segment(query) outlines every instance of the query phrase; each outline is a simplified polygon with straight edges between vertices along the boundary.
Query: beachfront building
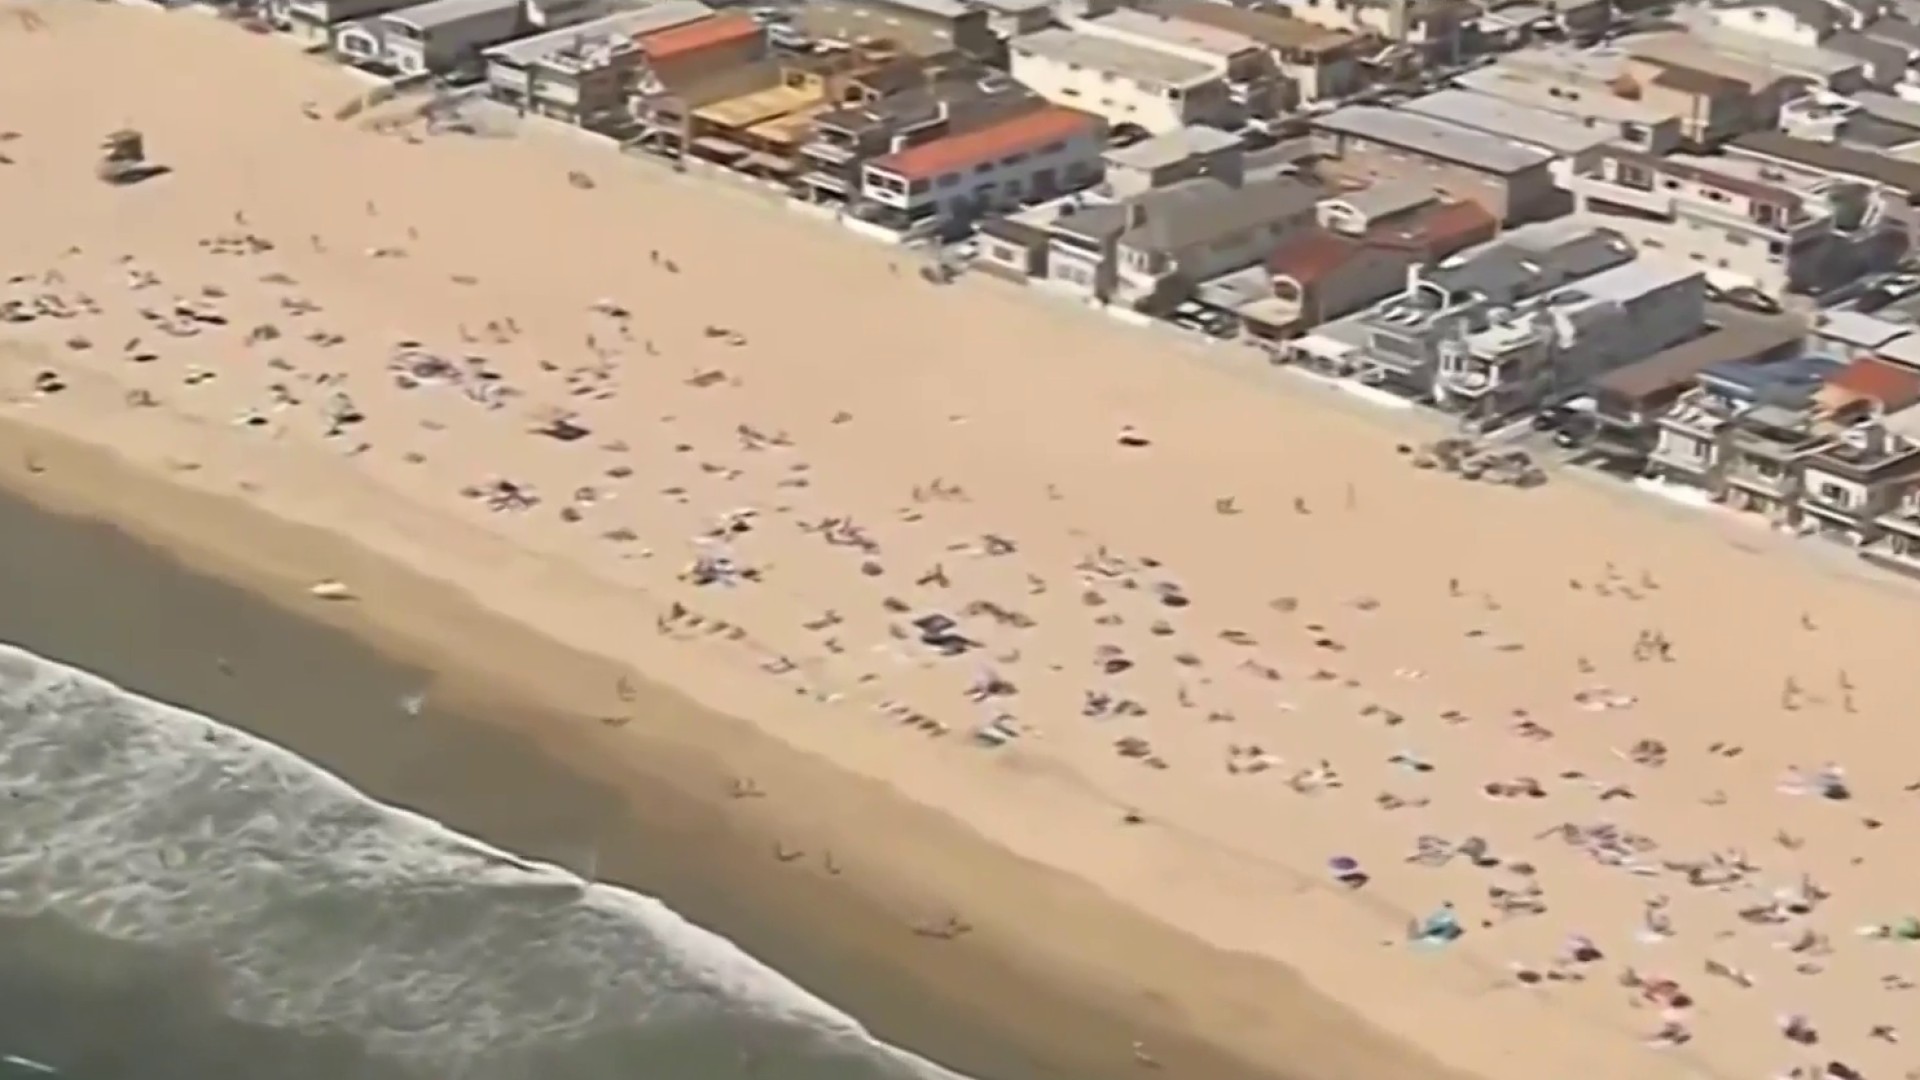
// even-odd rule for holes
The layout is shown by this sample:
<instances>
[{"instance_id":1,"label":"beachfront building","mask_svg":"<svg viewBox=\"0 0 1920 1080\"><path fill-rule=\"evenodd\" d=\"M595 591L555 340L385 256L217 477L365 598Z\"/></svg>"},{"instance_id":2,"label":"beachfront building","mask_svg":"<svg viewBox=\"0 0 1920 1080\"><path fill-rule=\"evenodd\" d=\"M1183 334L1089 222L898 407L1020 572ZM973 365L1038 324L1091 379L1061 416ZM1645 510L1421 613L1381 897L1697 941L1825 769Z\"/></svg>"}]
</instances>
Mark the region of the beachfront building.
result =
<instances>
[{"instance_id":1,"label":"beachfront building","mask_svg":"<svg viewBox=\"0 0 1920 1080\"><path fill-rule=\"evenodd\" d=\"M714 11L699 0L661 0L652 4L485 49L488 94L496 100L525 112L617 132L631 119L628 103L635 75L645 56L639 40L646 34L708 19Z\"/></svg>"},{"instance_id":2,"label":"beachfront building","mask_svg":"<svg viewBox=\"0 0 1920 1080\"><path fill-rule=\"evenodd\" d=\"M1920 442L1910 436L1920 433L1920 413L1909 416L1920 403L1920 373L1870 356L1858 358L1830 378L1818 397L1830 435L1826 444L1805 460L1800 484L1799 519L1808 530L1861 546L1880 538L1882 517L1895 511L1905 494L1920 480Z\"/></svg>"},{"instance_id":3,"label":"beachfront building","mask_svg":"<svg viewBox=\"0 0 1920 1080\"><path fill-rule=\"evenodd\" d=\"M1325 172L1358 185L1387 180L1416 180L1450 197L1476 201L1505 224L1515 224L1552 211L1561 200L1551 168L1556 155L1539 148L1446 121L1378 106L1349 106L1314 118L1311 131L1331 157L1322 167Z\"/></svg>"},{"instance_id":4,"label":"beachfront building","mask_svg":"<svg viewBox=\"0 0 1920 1080\"><path fill-rule=\"evenodd\" d=\"M1748 286L1776 296L1792 291L1816 291L1899 261L1907 246L1906 210L1900 201L1868 184L1827 174L1734 158L1676 154L1658 157L1622 148L1608 148L1569 180L1579 212L1600 219L1648 251L1696 265L1721 287Z\"/></svg>"},{"instance_id":5,"label":"beachfront building","mask_svg":"<svg viewBox=\"0 0 1920 1080\"><path fill-rule=\"evenodd\" d=\"M410 0L287 0L268 9L278 13L274 24L284 27L289 34L307 45L334 47L337 29L358 20L367 19L407 6Z\"/></svg>"},{"instance_id":6,"label":"beachfront building","mask_svg":"<svg viewBox=\"0 0 1920 1080\"><path fill-rule=\"evenodd\" d=\"M378 61L404 78L456 72L480 66L482 50L525 33L529 27L528 9L522 0L432 0L383 14L374 20ZM351 55L358 50L358 40L343 35L340 48Z\"/></svg>"},{"instance_id":7,"label":"beachfront building","mask_svg":"<svg viewBox=\"0 0 1920 1080\"><path fill-rule=\"evenodd\" d=\"M1259 266L1269 252L1293 233L1312 226L1317 189L1289 175L1267 174L1242 180L1213 175L1190 176L1136 192L1118 200L1067 198L983 224L979 268L1000 277L1027 282L1081 302L1162 311L1183 301L1207 281Z\"/></svg>"},{"instance_id":8,"label":"beachfront building","mask_svg":"<svg viewBox=\"0 0 1920 1080\"><path fill-rule=\"evenodd\" d=\"M928 235L948 232L1000 210L1050 198L1097 183L1107 127L1097 116L1049 104L958 134L937 138L875 159L862 168L861 205L855 209L859 218L899 234Z\"/></svg>"},{"instance_id":9,"label":"beachfront building","mask_svg":"<svg viewBox=\"0 0 1920 1080\"><path fill-rule=\"evenodd\" d=\"M1233 185L1209 176L1185 181L1122 205L1126 226L1114 240L1111 302L1133 309L1162 312L1189 298L1198 283L1261 263L1282 239L1313 224L1320 189L1291 176L1279 176Z\"/></svg>"},{"instance_id":10,"label":"beachfront building","mask_svg":"<svg viewBox=\"0 0 1920 1080\"><path fill-rule=\"evenodd\" d=\"M1364 59L1378 45L1372 38L1348 31L1325 27L1274 9L1243 8L1204 0L1147 0L1146 10L1242 34L1265 48L1283 82L1282 105L1293 108L1346 96L1360 89L1365 74Z\"/></svg>"},{"instance_id":11,"label":"beachfront building","mask_svg":"<svg viewBox=\"0 0 1920 1080\"><path fill-rule=\"evenodd\" d=\"M1468 336L1492 325L1498 315L1532 298L1625 263L1636 257L1632 246L1615 233L1576 220L1562 219L1520 227L1435 265L1411 267L1404 287L1391 297L1356 314L1322 326L1288 343L1286 357L1304 366L1350 377L1419 400L1433 400L1443 353L1463 350Z\"/></svg>"},{"instance_id":12,"label":"beachfront building","mask_svg":"<svg viewBox=\"0 0 1920 1080\"><path fill-rule=\"evenodd\" d=\"M1798 504L1800 468L1805 459L1824 445L1824 437L1813 430L1819 391L1842 365L1822 356L1795 356L1760 364L1718 364L1706 367L1659 421L1655 446L1647 461L1649 474L1668 483L1697 489L1730 506L1757 511L1784 525L1792 522Z\"/></svg>"},{"instance_id":13,"label":"beachfront building","mask_svg":"<svg viewBox=\"0 0 1920 1080\"><path fill-rule=\"evenodd\" d=\"M923 143L972 130L1044 104L1041 100L1012 80L974 70L959 70L950 77L907 88L856 104L824 111L814 117L808 139L800 149L800 172L795 186L796 194L805 201L826 205L846 205L859 199L864 168L871 160Z\"/></svg>"},{"instance_id":14,"label":"beachfront building","mask_svg":"<svg viewBox=\"0 0 1920 1080\"><path fill-rule=\"evenodd\" d=\"M700 107L779 83L781 67L773 57L764 27L745 12L722 12L711 17L642 34L636 38L641 56L629 102L635 126L634 147L676 160L686 156L697 136L693 114Z\"/></svg>"},{"instance_id":15,"label":"beachfront building","mask_svg":"<svg viewBox=\"0 0 1920 1080\"><path fill-rule=\"evenodd\" d=\"M1724 321L1705 333L1600 376L1592 384L1594 434L1588 443L1588 452L1626 475L1642 473L1659 440L1659 421L1683 394L1691 390L1702 372L1717 365L1760 364L1799 355L1802 343L1799 327L1791 321L1741 316L1723 316Z\"/></svg>"},{"instance_id":16,"label":"beachfront building","mask_svg":"<svg viewBox=\"0 0 1920 1080\"><path fill-rule=\"evenodd\" d=\"M1699 335L1705 327L1704 279L1697 270L1669 263L1635 260L1577 280L1507 308L1487 312L1484 326L1470 328L1441 351L1434 395L1440 407L1481 423L1500 421L1571 397L1600 375Z\"/></svg>"},{"instance_id":17,"label":"beachfront building","mask_svg":"<svg viewBox=\"0 0 1920 1080\"><path fill-rule=\"evenodd\" d=\"M1378 192L1364 190L1321 201L1317 209L1320 223L1286 239L1267 257L1271 297L1241 311L1247 329L1255 336L1278 340L1294 336L1328 320L1350 314L1403 288L1411 267L1432 263L1493 238L1500 224L1477 203L1445 200L1413 185L1382 185Z\"/></svg>"},{"instance_id":18,"label":"beachfront building","mask_svg":"<svg viewBox=\"0 0 1920 1080\"><path fill-rule=\"evenodd\" d=\"M1240 126L1240 108L1234 103L1221 65L1125 41L1057 27L1014 39L1008 46L1010 70L1015 79L1052 103L1098 115L1114 126L1129 125L1159 134L1200 123L1230 129Z\"/></svg>"}]
</instances>

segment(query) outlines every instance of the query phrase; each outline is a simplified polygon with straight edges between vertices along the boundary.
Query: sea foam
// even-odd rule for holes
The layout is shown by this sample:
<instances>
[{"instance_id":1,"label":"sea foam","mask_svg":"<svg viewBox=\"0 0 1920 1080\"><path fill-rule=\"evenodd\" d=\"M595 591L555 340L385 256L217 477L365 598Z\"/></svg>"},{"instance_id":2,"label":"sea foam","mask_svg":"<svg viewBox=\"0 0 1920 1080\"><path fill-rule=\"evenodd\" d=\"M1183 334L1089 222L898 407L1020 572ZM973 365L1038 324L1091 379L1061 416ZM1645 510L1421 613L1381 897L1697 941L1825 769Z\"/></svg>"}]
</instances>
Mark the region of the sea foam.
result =
<instances>
[{"instance_id":1,"label":"sea foam","mask_svg":"<svg viewBox=\"0 0 1920 1080\"><path fill-rule=\"evenodd\" d=\"M519 858L411 812L379 803L294 753L202 715L137 696L101 678L17 648L0 648L0 915L57 915L95 934L202 959L231 1016L271 1027L348 1033L382 1055L461 1073L474 1062L546 1053L556 1046L707 1023L719 1012L797 1028L830 1051L863 1057L872 1074L957 1079L954 1073L874 1040L857 1021L652 897L584 880L563 868Z\"/></svg>"}]
</instances>

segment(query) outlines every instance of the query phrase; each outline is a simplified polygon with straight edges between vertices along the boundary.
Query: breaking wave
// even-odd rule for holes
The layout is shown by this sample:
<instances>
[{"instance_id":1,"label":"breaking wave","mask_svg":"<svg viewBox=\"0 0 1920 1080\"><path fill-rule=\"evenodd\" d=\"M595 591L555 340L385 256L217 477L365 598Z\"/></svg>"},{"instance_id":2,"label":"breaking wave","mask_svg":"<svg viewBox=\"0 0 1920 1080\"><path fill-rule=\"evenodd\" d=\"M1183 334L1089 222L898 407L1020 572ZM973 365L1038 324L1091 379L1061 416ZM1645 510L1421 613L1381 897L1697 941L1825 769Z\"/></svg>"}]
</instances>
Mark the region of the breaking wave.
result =
<instances>
[{"instance_id":1,"label":"breaking wave","mask_svg":"<svg viewBox=\"0 0 1920 1080\"><path fill-rule=\"evenodd\" d=\"M725 1061L740 1058L755 1077L958 1078L936 1066L873 1040L853 1019L651 897L586 881L556 866L519 859L421 816L377 802L297 755L201 715L137 696L91 674L0 644L0 921L56 920L90 939L179 959L204 978L212 1008L251 1027L346 1039L407 1075L447 1077L726 1075ZM665 1058L702 1068L699 1073L645 1067Z\"/></svg>"}]
</instances>

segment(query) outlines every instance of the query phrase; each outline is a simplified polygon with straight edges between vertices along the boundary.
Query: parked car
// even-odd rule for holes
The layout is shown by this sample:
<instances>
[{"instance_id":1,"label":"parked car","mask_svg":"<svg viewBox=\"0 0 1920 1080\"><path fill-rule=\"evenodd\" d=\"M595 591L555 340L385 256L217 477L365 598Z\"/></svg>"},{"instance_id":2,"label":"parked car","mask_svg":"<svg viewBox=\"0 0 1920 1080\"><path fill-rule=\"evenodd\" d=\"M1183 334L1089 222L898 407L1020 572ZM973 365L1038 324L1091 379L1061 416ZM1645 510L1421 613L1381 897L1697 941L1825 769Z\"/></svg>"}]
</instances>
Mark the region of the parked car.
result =
<instances>
[{"instance_id":1,"label":"parked car","mask_svg":"<svg viewBox=\"0 0 1920 1080\"><path fill-rule=\"evenodd\" d=\"M1741 286L1725 289L1708 286L1706 293L1708 299L1751 312L1768 315L1780 314L1783 309L1780 303L1759 289L1749 286Z\"/></svg>"}]
</instances>

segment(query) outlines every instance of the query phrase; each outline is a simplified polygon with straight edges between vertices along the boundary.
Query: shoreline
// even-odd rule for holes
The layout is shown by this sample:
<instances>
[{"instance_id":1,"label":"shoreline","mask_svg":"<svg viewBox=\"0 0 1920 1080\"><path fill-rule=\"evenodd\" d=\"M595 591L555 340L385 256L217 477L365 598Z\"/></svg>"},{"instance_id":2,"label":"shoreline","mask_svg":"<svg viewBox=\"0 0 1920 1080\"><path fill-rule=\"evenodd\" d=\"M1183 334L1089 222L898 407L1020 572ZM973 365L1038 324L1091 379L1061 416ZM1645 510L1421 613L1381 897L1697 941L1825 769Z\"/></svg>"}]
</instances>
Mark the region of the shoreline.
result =
<instances>
[{"instance_id":1,"label":"shoreline","mask_svg":"<svg viewBox=\"0 0 1920 1080\"><path fill-rule=\"evenodd\" d=\"M713 809L740 838L759 893L859 892L867 908L822 900L821 957L914 955L901 973L1101 1073L1133 1073L1136 1038L1173 1073L1222 1075L1192 1051L1315 1077L1536 1076L1584 1070L1645 1077L1770 1075L1805 1062L1771 1027L1781 1008L1825 1014L1823 1052L1876 1076L1911 1069L1891 1040L1849 1028L1881 995L1870 950L1837 932L1903 906L1897 828L1870 836L1915 789L1888 737L1920 683L1902 645L1912 599L1736 526L1652 512L1581 482L1520 494L1412 470L1379 430L1305 394L1249 393L1249 372L1185 362L1163 342L971 285L933 289L878 252L633 169L610 183L591 148L548 140L419 140L296 118L339 80L203 20L153 21L136 49L217 74L204 83L145 85L139 122L178 170L163 188L61 188L125 95L60 93L77 48L107 62L131 51L124 9L54 8L54 33L0 42L0 89L45 88L0 191L21 207L15 287L44 313L29 353L0 359L10 418L102 449L92 508L230 575L299 613L355 630L389 652L497 677L450 680L436 696L539 700L521 724L584 771ZM1810 964L1743 912L1817 876L1833 906L1782 918L1846 960ZM1819 761L1851 765L1847 815L1791 799ZM651 725L632 711L648 672L709 707ZM951 611L967 629L961 659L911 629ZM1703 1004L1676 1019L1644 990L1650 968ZM1458 905L1460 940L1409 940L1408 924ZM1061 1012L1000 999L1007 984L1065 991ZM324 604L305 592L323 578L346 582L358 603ZM61 465L48 449L28 484L56 486ZM956 920L974 928L954 942L914 934ZM600 175L597 193L565 181L569 167ZM842 999L892 1037L884 1012ZM767 798L728 798L743 776ZM344 386L359 419L336 422Z\"/></svg>"},{"instance_id":2,"label":"shoreline","mask_svg":"<svg viewBox=\"0 0 1920 1080\"><path fill-rule=\"evenodd\" d=\"M0 418L0 491L45 513L114 532L204 580L241 591L277 616L344 634L395 663L429 674L433 700L487 728L491 741L524 743L612 798L627 815L618 827L645 840L610 845L600 862L604 880L651 894L857 1017L877 1037L981 1080L1042 1077L1105 1080L1140 1075L1129 1042L1139 1038L1171 1074L1222 1080L1265 1080L1294 1075L1235 1059L1133 1004L1015 960L1020 942L993 942L992 925L953 941L926 941L906 924L928 906L874 875L833 874L779 864L769 852L774 843L812 844L806 825L770 822L785 789L824 794L856 814L877 808L973 873L990 869L997 887L1081 911L1112 906L1080 882L1019 859L880 791L864 780L817 762L656 685L644 688L634 722L621 729L620 769L608 769L598 723L554 687L618 679L619 666L572 651L370 554L232 501L166 483L81 442ZM304 745L298 732L277 739L382 800L439 817L431 799L414 801L404 782L366 783L367 748ZM1208 950L1171 929L1114 908L1100 914L1137 949L1159 936L1168 950ZM304 584L346 564L374 601L334 605L311 601ZM488 842L510 839L511 822L455 820L445 823ZM729 780L746 773L769 792L751 803L726 797ZM174 701L248 730L249 718ZM435 624L463 627L454 641L423 637ZM546 673L502 680L494 664ZM639 854L664 839L672 854L659 858ZM51 657L88 668L86 657ZM858 860L857 844L840 857Z\"/></svg>"}]
</instances>

